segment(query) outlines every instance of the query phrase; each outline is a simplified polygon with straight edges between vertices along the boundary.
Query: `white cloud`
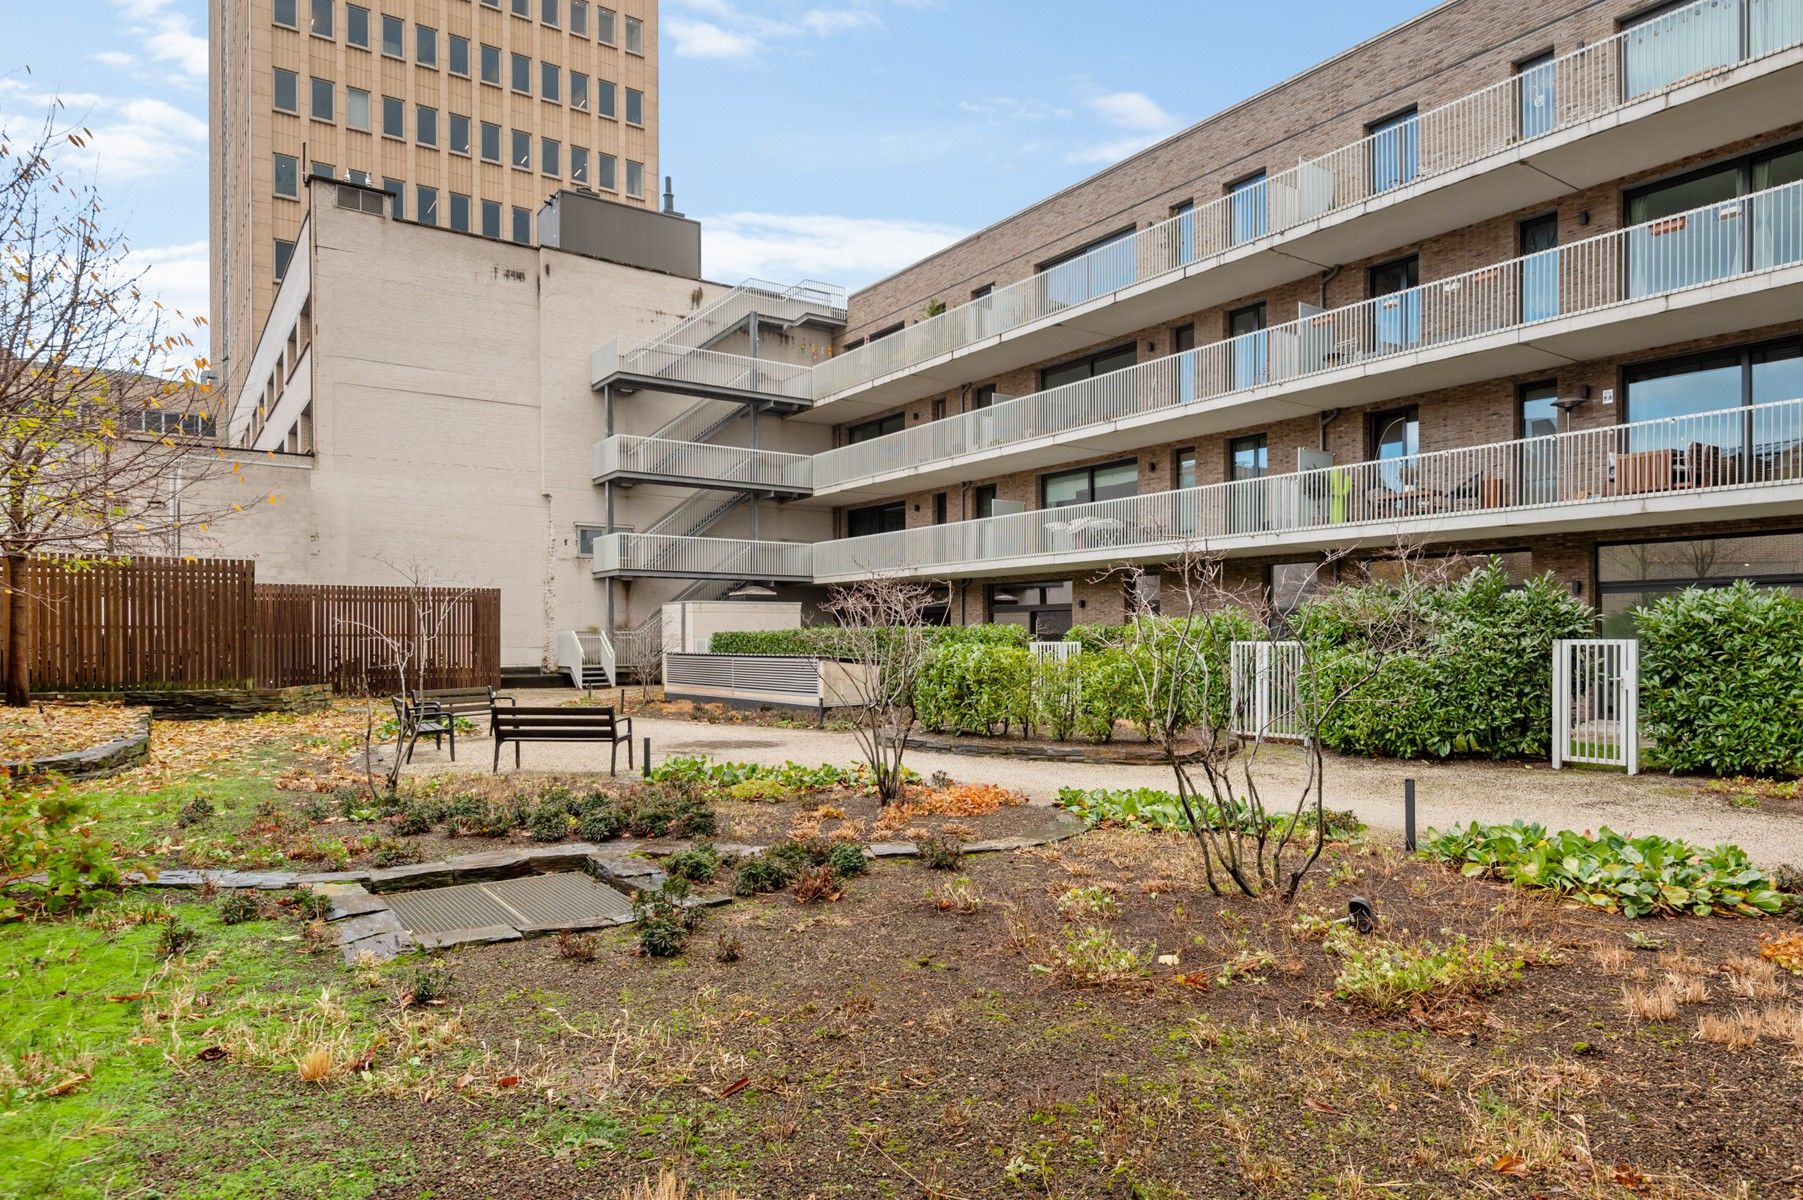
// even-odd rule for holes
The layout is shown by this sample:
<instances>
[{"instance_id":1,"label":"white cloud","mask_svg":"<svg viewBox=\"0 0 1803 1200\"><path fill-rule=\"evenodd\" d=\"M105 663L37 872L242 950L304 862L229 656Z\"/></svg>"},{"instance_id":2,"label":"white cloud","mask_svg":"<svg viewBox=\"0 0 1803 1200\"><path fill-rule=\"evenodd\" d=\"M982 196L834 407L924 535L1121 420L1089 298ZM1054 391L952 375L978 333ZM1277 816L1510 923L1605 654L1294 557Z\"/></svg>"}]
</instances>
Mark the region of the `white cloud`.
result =
<instances>
[{"instance_id":1,"label":"white cloud","mask_svg":"<svg viewBox=\"0 0 1803 1200\"><path fill-rule=\"evenodd\" d=\"M90 55L92 59L104 66L120 69L132 66L136 61L132 55L119 51L103 51Z\"/></svg>"},{"instance_id":2,"label":"white cloud","mask_svg":"<svg viewBox=\"0 0 1803 1200\"><path fill-rule=\"evenodd\" d=\"M67 150L68 171L78 175L91 173L106 184L115 185L196 169L204 160L208 132L206 120L162 99L146 97L114 97L88 93L44 93L16 80L0 80L0 93L14 98L22 106L47 110L59 104L58 123L86 127L91 133L84 147Z\"/></svg>"},{"instance_id":3,"label":"white cloud","mask_svg":"<svg viewBox=\"0 0 1803 1200\"><path fill-rule=\"evenodd\" d=\"M710 59L744 59L753 57L762 51L763 45L756 37L746 34L730 32L711 22L672 17L664 23L664 33L672 39L674 54L683 57Z\"/></svg>"},{"instance_id":4,"label":"white cloud","mask_svg":"<svg viewBox=\"0 0 1803 1200\"><path fill-rule=\"evenodd\" d=\"M663 21L663 32L671 38L676 56L721 60L751 59L769 50L772 44L803 34L825 37L882 26L880 17L868 8L809 9L796 16L771 17L727 0L674 0L673 10Z\"/></svg>"},{"instance_id":5,"label":"white cloud","mask_svg":"<svg viewBox=\"0 0 1803 1200\"><path fill-rule=\"evenodd\" d=\"M1085 100L1085 107L1106 124L1125 132L1120 135L1076 146L1065 155L1071 162L1105 164L1119 161L1166 137L1180 126L1180 120L1143 92L1123 91L1098 95Z\"/></svg>"},{"instance_id":6,"label":"white cloud","mask_svg":"<svg viewBox=\"0 0 1803 1200\"><path fill-rule=\"evenodd\" d=\"M910 264L963 237L967 230L928 222L820 215L735 212L704 217L704 273L710 278L731 283L751 277L785 280L812 278L856 288Z\"/></svg>"},{"instance_id":7,"label":"white cloud","mask_svg":"<svg viewBox=\"0 0 1803 1200\"><path fill-rule=\"evenodd\" d=\"M206 240L178 245L130 250L126 260L127 268L143 271L139 289L146 295L181 313L184 318L206 317L210 306L209 249ZM204 347L208 341L204 329L196 330L184 323L184 327L199 345Z\"/></svg>"},{"instance_id":8,"label":"white cloud","mask_svg":"<svg viewBox=\"0 0 1803 1200\"><path fill-rule=\"evenodd\" d=\"M869 10L815 9L803 12L796 22L801 28L819 36L829 36L839 33L880 26L880 19Z\"/></svg>"},{"instance_id":9,"label":"white cloud","mask_svg":"<svg viewBox=\"0 0 1803 1200\"><path fill-rule=\"evenodd\" d=\"M207 79L209 60L206 35L196 31L187 15L175 10L177 0L111 0L125 21L125 31L137 45L141 45L153 61L175 67L185 78L176 77L174 81L190 87L204 86Z\"/></svg>"}]
</instances>

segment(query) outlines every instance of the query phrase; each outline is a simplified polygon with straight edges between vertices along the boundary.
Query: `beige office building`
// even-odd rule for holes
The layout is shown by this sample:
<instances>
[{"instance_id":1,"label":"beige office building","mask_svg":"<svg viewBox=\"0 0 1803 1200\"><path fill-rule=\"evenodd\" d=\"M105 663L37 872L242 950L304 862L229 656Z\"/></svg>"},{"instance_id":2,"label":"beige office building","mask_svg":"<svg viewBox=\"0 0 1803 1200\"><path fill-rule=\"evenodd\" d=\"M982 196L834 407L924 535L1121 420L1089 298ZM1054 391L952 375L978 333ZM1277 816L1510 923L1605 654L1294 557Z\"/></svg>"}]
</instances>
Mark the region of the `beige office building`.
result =
<instances>
[{"instance_id":1,"label":"beige office building","mask_svg":"<svg viewBox=\"0 0 1803 1200\"><path fill-rule=\"evenodd\" d=\"M388 191L392 216L525 245L535 242L535 213L558 187L586 188L623 203L655 208L658 191L656 0L228 0L211 0L212 360L229 392L235 396L302 227L308 192L301 177L315 173Z\"/></svg>"}]
</instances>

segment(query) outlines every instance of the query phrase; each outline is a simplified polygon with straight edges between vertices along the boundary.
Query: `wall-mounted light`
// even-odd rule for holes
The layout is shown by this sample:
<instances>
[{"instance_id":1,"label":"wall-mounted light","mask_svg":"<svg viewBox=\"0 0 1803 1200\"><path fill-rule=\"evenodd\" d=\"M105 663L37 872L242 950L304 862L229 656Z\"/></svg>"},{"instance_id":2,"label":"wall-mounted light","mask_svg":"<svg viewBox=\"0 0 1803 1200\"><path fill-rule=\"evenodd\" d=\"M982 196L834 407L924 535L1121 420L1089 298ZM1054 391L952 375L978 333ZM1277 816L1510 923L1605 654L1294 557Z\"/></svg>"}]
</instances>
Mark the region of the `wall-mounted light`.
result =
<instances>
[{"instance_id":1,"label":"wall-mounted light","mask_svg":"<svg viewBox=\"0 0 1803 1200\"><path fill-rule=\"evenodd\" d=\"M1086 609L1087 605L1086 599L1079 598L1076 603L1079 610Z\"/></svg>"},{"instance_id":2,"label":"wall-mounted light","mask_svg":"<svg viewBox=\"0 0 1803 1200\"><path fill-rule=\"evenodd\" d=\"M772 597L778 594L773 588L752 582L748 582L740 585L726 594L729 599L739 599L757 597Z\"/></svg>"},{"instance_id":3,"label":"wall-mounted light","mask_svg":"<svg viewBox=\"0 0 1803 1200\"><path fill-rule=\"evenodd\" d=\"M1588 210L1584 210L1579 213L1578 218L1578 225L1587 227L1590 222L1590 214Z\"/></svg>"},{"instance_id":4,"label":"wall-mounted light","mask_svg":"<svg viewBox=\"0 0 1803 1200\"><path fill-rule=\"evenodd\" d=\"M1573 579L1570 583L1570 591L1573 596L1579 596L1583 594L1583 581L1580 579Z\"/></svg>"},{"instance_id":5,"label":"wall-mounted light","mask_svg":"<svg viewBox=\"0 0 1803 1200\"><path fill-rule=\"evenodd\" d=\"M1591 397L1592 390L1590 384L1581 384L1578 389L1578 395L1580 399L1587 400Z\"/></svg>"}]
</instances>

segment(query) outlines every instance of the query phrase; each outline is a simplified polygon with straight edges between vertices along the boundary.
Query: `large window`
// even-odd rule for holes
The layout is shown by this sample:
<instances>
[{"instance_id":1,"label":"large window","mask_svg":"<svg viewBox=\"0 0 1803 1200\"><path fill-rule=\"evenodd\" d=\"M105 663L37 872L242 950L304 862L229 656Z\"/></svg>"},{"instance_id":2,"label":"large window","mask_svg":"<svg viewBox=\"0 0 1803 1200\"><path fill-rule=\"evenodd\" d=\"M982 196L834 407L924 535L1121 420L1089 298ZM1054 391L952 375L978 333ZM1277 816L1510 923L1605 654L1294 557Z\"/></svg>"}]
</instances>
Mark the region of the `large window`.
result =
<instances>
[{"instance_id":1,"label":"large window","mask_svg":"<svg viewBox=\"0 0 1803 1200\"><path fill-rule=\"evenodd\" d=\"M284 278L290 265L295 248L295 242L286 240L276 239L274 243L274 278L278 283Z\"/></svg>"},{"instance_id":2,"label":"large window","mask_svg":"<svg viewBox=\"0 0 1803 1200\"><path fill-rule=\"evenodd\" d=\"M626 168L625 193L630 197L642 198L644 194L644 163L627 159Z\"/></svg>"},{"instance_id":3,"label":"large window","mask_svg":"<svg viewBox=\"0 0 1803 1200\"><path fill-rule=\"evenodd\" d=\"M1550 131L1557 123L1556 64L1553 52L1549 51L1519 63L1517 67L1518 121L1519 136L1525 139L1535 137Z\"/></svg>"},{"instance_id":4,"label":"large window","mask_svg":"<svg viewBox=\"0 0 1803 1200\"><path fill-rule=\"evenodd\" d=\"M1072 625L1073 587L1069 580L1053 582L1016 583L992 585L988 590L989 617L993 623L1024 625L1034 640L1060 640Z\"/></svg>"},{"instance_id":5,"label":"large window","mask_svg":"<svg viewBox=\"0 0 1803 1200\"><path fill-rule=\"evenodd\" d=\"M1637 424L1650 421L1668 422L1633 430L1627 450L1636 457L1626 466L1633 478L1621 481L1639 491L1792 475L1803 437L1803 417L1795 406L1749 417L1731 410L1803 398L1803 339L1791 339L1634 366L1625 371L1626 408L1624 419Z\"/></svg>"},{"instance_id":6,"label":"large window","mask_svg":"<svg viewBox=\"0 0 1803 1200\"><path fill-rule=\"evenodd\" d=\"M1040 389L1047 390L1120 370L1135 365L1137 358L1136 342L1124 345L1042 369L1040 373Z\"/></svg>"},{"instance_id":7,"label":"large window","mask_svg":"<svg viewBox=\"0 0 1803 1200\"><path fill-rule=\"evenodd\" d=\"M1559 431L1559 411L1556 384L1548 382L1523 385L1517 393L1517 434L1523 441L1520 451L1519 476L1521 502L1533 504L1549 502L1558 499L1558 441L1552 440Z\"/></svg>"},{"instance_id":8,"label":"large window","mask_svg":"<svg viewBox=\"0 0 1803 1200\"><path fill-rule=\"evenodd\" d=\"M490 85L499 86L501 82L501 51L499 47L486 44L480 44L480 81Z\"/></svg>"},{"instance_id":9,"label":"large window","mask_svg":"<svg viewBox=\"0 0 1803 1200\"><path fill-rule=\"evenodd\" d=\"M370 49L370 14L368 9L354 4L346 7L346 43L350 46L365 49Z\"/></svg>"},{"instance_id":10,"label":"large window","mask_svg":"<svg viewBox=\"0 0 1803 1200\"><path fill-rule=\"evenodd\" d=\"M904 414L898 412L848 427L846 434L846 444L854 444L901 431L905 424Z\"/></svg>"},{"instance_id":11,"label":"large window","mask_svg":"<svg viewBox=\"0 0 1803 1200\"><path fill-rule=\"evenodd\" d=\"M278 198L299 199L299 163L296 157L277 153L273 159L273 192Z\"/></svg>"},{"instance_id":12,"label":"large window","mask_svg":"<svg viewBox=\"0 0 1803 1200\"><path fill-rule=\"evenodd\" d=\"M1263 235L1268 231L1267 175L1263 171L1228 186L1230 241L1237 245Z\"/></svg>"},{"instance_id":13,"label":"large window","mask_svg":"<svg viewBox=\"0 0 1803 1200\"><path fill-rule=\"evenodd\" d=\"M467 78L470 74L470 40L459 35L450 35L448 39L448 70L453 75Z\"/></svg>"},{"instance_id":14,"label":"large window","mask_svg":"<svg viewBox=\"0 0 1803 1200\"><path fill-rule=\"evenodd\" d=\"M1414 180L1419 174L1418 151L1419 113L1412 110L1375 123L1368 128L1368 147L1371 189L1373 194L1384 192Z\"/></svg>"},{"instance_id":15,"label":"large window","mask_svg":"<svg viewBox=\"0 0 1803 1200\"><path fill-rule=\"evenodd\" d=\"M625 92L625 120L629 125L642 126L644 122L644 99L643 92L637 89L627 88Z\"/></svg>"},{"instance_id":16,"label":"large window","mask_svg":"<svg viewBox=\"0 0 1803 1200\"><path fill-rule=\"evenodd\" d=\"M1528 322L1550 319L1560 313L1560 282L1558 245L1558 219L1556 214L1547 214L1521 222L1518 228L1518 244L1521 257L1521 321Z\"/></svg>"},{"instance_id":17,"label":"large window","mask_svg":"<svg viewBox=\"0 0 1803 1200\"><path fill-rule=\"evenodd\" d=\"M1412 486L1416 475L1413 459L1419 452L1419 423L1417 410L1411 406L1406 408L1377 413L1369 421L1369 458L1381 464L1379 474L1383 486L1392 492L1405 492Z\"/></svg>"},{"instance_id":18,"label":"large window","mask_svg":"<svg viewBox=\"0 0 1803 1200\"><path fill-rule=\"evenodd\" d=\"M381 51L384 56L403 59L405 51L405 23L399 16L383 15L381 22Z\"/></svg>"},{"instance_id":19,"label":"large window","mask_svg":"<svg viewBox=\"0 0 1803 1200\"><path fill-rule=\"evenodd\" d=\"M481 204L481 236L493 239L501 238L502 222L502 206L498 201L484 200Z\"/></svg>"},{"instance_id":20,"label":"large window","mask_svg":"<svg viewBox=\"0 0 1803 1200\"><path fill-rule=\"evenodd\" d=\"M329 122L334 121L334 105L335 89L333 81L316 78L311 78L311 115L314 120Z\"/></svg>"},{"instance_id":21,"label":"large window","mask_svg":"<svg viewBox=\"0 0 1803 1200\"><path fill-rule=\"evenodd\" d=\"M1077 305L1131 284L1136 278L1134 244L1135 228L1128 227L1039 264L1037 271L1046 275L1045 293L1048 303L1054 307Z\"/></svg>"},{"instance_id":22,"label":"large window","mask_svg":"<svg viewBox=\"0 0 1803 1200\"><path fill-rule=\"evenodd\" d=\"M501 162L501 151L502 131L500 126L489 122L482 122L480 126L480 154L484 161L496 163Z\"/></svg>"},{"instance_id":23,"label":"large window","mask_svg":"<svg viewBox=\"0 0 1803 1200\"><path fill-rule=\"evenodd\" d=\"M438 62L438 34L435 28L422 25L415 25L415 60L418 65L424 67L436 67Z\"/></svg>"},{"instance_id":24,"label":"large window","mask_svg":"<svg viewBox=\"0 0 1803 1200\"><path fill-rule=\"evenodd\" d=\"M346 126L350 129L363 132L369 132L371 127L371 97L369 92L361 89L346 87Z\"/></svg>"},{"instance_id":25,"label":"large window","mask_svg":"<svg viewBox=\"0 0 1803 1200\"><path fill-rule=\"evenodd\" d=\"M310 32L315 36L330 38L334 37L334 0L312 0L310 8L311 17Z\"/></svg>"},{"instance_id":26,"label":"large window","mask_svg":"<svg viewBox=\"0 0 1803 1200\"><path fill-rule=\"evenodd\" d=\"M540 94L542 99L552 102L561 102L561 68L556 64L541 61L541 79Z\"/></svg>"},{"instance_id":27,"label":"large window","mask_svg":"<svg viewBox=\"0 0 1803 1200\"><path fill-rule=\"evenodd\" d=\"M1045 475L1041 481L1041 507L1048 509L1133 496L1138 490L1138 459L1131 459L1112 463L1074 469Z\"/></svg>"},{"instance_id":28,"label":"large window","mask_svg":"<svg viewBox=\"0 0 1803 1200\"><path fill-rule=\"evenodd\" d=\"M1227 316L1227 338L1236 339L1231 347L1232 385L1236 388L1249 388L1264 383L1268 375L1268 345L1266 305L1263 301L1230 311Z\"/></svg>"},{"instance_id":29,"label":"large window","mask_svg":"<svg viewBox=\"0 0 1803 1200\"><path fill-rule=\"evenodd\" d=\"M297 17L296 0L274 0L272 18L274 24L292 29L297 28Z\"/></svg>"},{"instance_id":30,"label":"large window","mask_svg":"<svg viewBox=\"0 0 1803 1200\"><path fill-rule=\"evenodd\" d=\"M630 53L641 55L645 54L644 43L644 28L642 20L629 16L624 19L625 32L624 47Z\"/></svg>"},{"instance_id":31,"label":"large window","mask_svg":"<svg viewBox=\"0 0 1803 1200\"><path fill-rule=\"evenodd\" d=\"M423 225L435 226L439 224L438 203L438 192L436 188L421 185L416 187L416 220Z\"/></svg>"},{"instance_id":32,"label":"large window","mask_svg":"<svg viewBox=\"0 0 1803 1200\"><path fill-rule=\"evenodd\" d=\"M1640 296L1725 278L1750 269L1763 269L1803 260L1803 188L1745 201L1741 197L1803 180L1803 145L1791 144L1626 193L1627 209L1630 295Z\"/></svg>"},{"instance_id":33,"label":"large window","mask_svg":"<svg viewBox=\"0 0 1803 1200\"><path fill-rule=\"evenodd\" d=\"M1624 99L1631 99L1708 70L1733 64L1745 56L1740 4L1711 0L1678 0L1628 21L1622 50ZM1750 0L1750 40L1761 54L1772 44L1773 34L1780 34L1781 44L1795 40L1794 23L1783 20L1782 0ZM1788 37L1782 37L1782 25L1792 24Z\"/></svg>"},{"instance_id":34,"label":"large window","mask_svg":"<svg viewBox=\"0 0 1803 1200\"><path fill-rule=\"evenodd\" d=\"M1727 537L1600 545L1597 552L1599 599L1606 636L1633 636L1633 611L1665 594L1689 587L1714 588L1745 578L1760 586L1781 587L1803 597L1803 530Z\"/></svg>"},{"instance_id":35,"label":"large window","mask_svg":"<svg viewBox=\"0 0 1803 1200\"><path fill-rule=\"evenodd\" d=\"M858 537L903 530L906 523L906 503L898 502L879 506L848 510L846 514L846 531L848 537Z\"/></svg>"},{"instance_id":36,"label":"large window","mask_svg":"<svg viewBox=\"0 0 1803 1200\"><path fill-rule=\"evenodd\" d=\"M1421 335L1421 296L1415 289L1419 286L1419 262L1414 255L1369 269L1369 294L1372 299L1372 329L1375 348L1381 353L1418 345Z\"/></svg>"},{"instance_id":37,"label":"large window","mask_svg":"<svg viewBox=\"0 0 1803 1200\"><path fill-rule=\"evenodd\" d=\"M1227 498L1229 530L1235 533L1249 532L1263 528L1265 511L1264 488L1251 482L1264 478L1268 471L1269 461L1268 440L1266 434L1260 433L1231 438L1227 445L1227 478L1245 485L1231 489Z\"/></svg>"},{"instance_id":38,"label":"large window","mask_svg":"<svg viewBox=\"0 0 1803 1200\"><path fill-rule=\"evenodd\" d=\"M515 53L511 55L511 87L513 91L524 94L531 94L531 60L527 55Z\"/></svg>"}]
</instances>

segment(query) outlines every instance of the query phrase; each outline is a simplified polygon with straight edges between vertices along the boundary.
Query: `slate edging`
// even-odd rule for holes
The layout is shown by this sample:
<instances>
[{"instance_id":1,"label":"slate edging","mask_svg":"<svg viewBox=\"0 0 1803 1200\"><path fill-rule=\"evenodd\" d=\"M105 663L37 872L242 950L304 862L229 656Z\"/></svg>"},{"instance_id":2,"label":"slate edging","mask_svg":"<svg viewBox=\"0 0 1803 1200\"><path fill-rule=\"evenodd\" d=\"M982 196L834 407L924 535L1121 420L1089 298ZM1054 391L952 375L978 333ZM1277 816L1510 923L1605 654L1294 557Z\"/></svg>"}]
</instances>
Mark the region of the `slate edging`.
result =
<instances>
[{"instance_id":1,"label":"slate edging","mask_svg":"<svg viewBox=\"0 0 1803 1200\"><path fill-rule=\"evenodd\" d=\"M54 773L71 780L93 778L117 773L143 762L148 756L152 719L147 712L140 719L139 728L133 733L85 749L65 752L40 758L0 763L0 771L14 779Z\"/></svg>"}]
</instances>

